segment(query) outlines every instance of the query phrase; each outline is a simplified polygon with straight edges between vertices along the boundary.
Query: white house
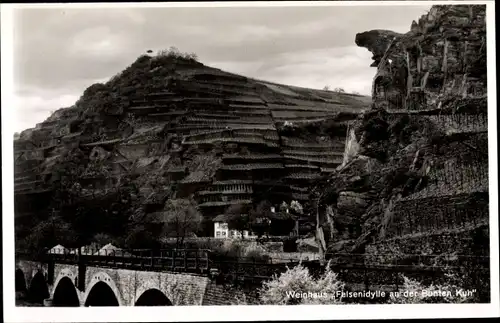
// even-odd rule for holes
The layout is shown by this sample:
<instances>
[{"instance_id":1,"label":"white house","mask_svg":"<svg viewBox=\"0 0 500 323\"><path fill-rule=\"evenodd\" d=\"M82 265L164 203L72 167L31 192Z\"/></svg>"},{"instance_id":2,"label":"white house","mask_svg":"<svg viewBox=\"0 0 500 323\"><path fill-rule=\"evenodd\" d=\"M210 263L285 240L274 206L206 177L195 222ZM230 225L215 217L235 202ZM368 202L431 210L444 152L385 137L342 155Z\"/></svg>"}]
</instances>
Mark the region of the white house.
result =
<instances>
[{"instance_id":1,"label":"white house","mask_svg":"<svg viewBox=\"0 0 500 323\"><path fill-rule=\"evenodd\" d=\"M218 221L214 221L214 237L217 238L226 238L230 235L229 234L228 224L222 220Z\"/></svg>"},{"instance_id":2,"label":"white house","mask_svg":"<svg viewBox=\"0 0 500 323\"><path fill-rule=\"evenodd\" d=\"M55 246L48 251L49 254L64 254L68 253L68 249L59 244Z\"/></svg>"},{"instance_id":3,"label":"white house","mask_svg":"<svg viewBox=\"0 0 500 323\"><path fill-rule=\"evenodd\" d=\"M220 214L222 215L219 215L213 220L214 224L214 237L217 238L224 238L241 239L242 237L241 232L237 230L229 230L228 225L225 214ZM247 230L243 230L243 237L245 238L249 238L254 236L252 233Z\"/></svg>"},{"instance_id":4,"label":"white house","mask_svg":"<svg viewBox=\"0 0 500 323\"><path fill-rule=\"evenodd\" d=\"M93 255L108 256L114 256L131 257L132 255L119 248L115 246L110 243L109 243L103 247Z\"/></svg>"}]
</instances>

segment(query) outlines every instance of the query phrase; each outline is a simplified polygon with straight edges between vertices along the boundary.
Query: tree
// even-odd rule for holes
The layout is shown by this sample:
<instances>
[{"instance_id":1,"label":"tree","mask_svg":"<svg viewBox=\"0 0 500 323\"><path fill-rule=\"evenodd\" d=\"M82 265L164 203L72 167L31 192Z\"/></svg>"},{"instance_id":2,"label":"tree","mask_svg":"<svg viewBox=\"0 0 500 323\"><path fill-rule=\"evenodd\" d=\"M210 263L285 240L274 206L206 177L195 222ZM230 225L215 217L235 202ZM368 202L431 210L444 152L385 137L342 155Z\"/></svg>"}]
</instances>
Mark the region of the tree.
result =
<instances>
[{"instance_id":1,"label":"tree","mask_svg":"<svg viewBox=\"0 0 500 323\"><path fill-rule=\"evenodd\" d=\"M114 238L108 234L106 233L104 233L100 232L102 233L97 233L93 238L93 242L97 244L97 245L101 247L109 243L115 244Z\"/></svg>"},{"instance_id":2,"label":"tree","mask_svg":"<svg viewBox=\"0 0 500 323\"><path fill-rule=\"evenodd\" d=\"M260 202L257 206L250 211L250 226L253 232L257 234L259 238L266 234L268 234L270 229L271 215L271 203L265 200Z\"/></svg>"},{"instance_id":3,"label":"tree","mask_svg":"<svg viewBox=\"0 0 500 323\"><path fill-rule=\"evenodd\" d=\"M258 204L257 205L255 209L255 212L260 215L260 216L269 218L272 212L271 211L272 204L268 201L267 200L263 200Z\"/></svg>"},{"instance_id":4,"label":"tree","mask_svg":"<svg viewBox=\"0 0 500 323\"><path fill-rule=\"evenodd\" d=\"M193 234L200 230L203 218L201 214L198 210L195 201L191 199L171 199L166 202L164 209L165 211L165 223L164 230L167 235L173 235L177 238L176 243L177 247L183 246L185 237L191 234Z\"/></svg>"},{"instance_id":5,"label":"tree","mask_svg":"<svg viewBox=\"0 0 500 323\"><path fill-rule=\"evenodd\" d=\"M279 211L282 212L288 212L289 208L288 204L287 204L284 200L280 206Z\"/></svg>"},{"instance_id":6,"label":"tree","mask_svg":"<svg viewBox=\"0 0 500 323\"><path fill-rule=\"evenodd\" d=\"M243 205L239 204L235 204L230 206L226 209L225 214L227 216L228 228L231 230L237 230L241 235L242 239L244 239L244 234L246 230L251 231L250 218L247 212L247 208Z\"/></svg>"},{"instance_id":7,"label":"tree","mask_svg":"<svg viewBox=\"0 0 500 323\"><path fill-rule=\"evenodd\" d=\"M258 217L252 217L250 221L250 225L252 232L256 233L259 238L269 233L270 227L270 220L266 218Z\"/></svg>"},{"instance_id":8,"label":"tree","mask_svg":"<svg viewBox=\"0 0 500 323\"><path fill-rule=\"evenodd\" d=\"M343 93L346 91L342 88L338 87L333 90L335 92Z\"/></svg>"},{"instance_id":9,"label":"tree","mask_svg":"<svg viewBox=\"0 0 500 323\"><path fill-rule=\"evenodd\" d=\"M31 232L31 234L25 238L24 242L26 248L34 254L39 254L45 250L45 248L50 248L58 244L61 244L66 247L70 247L76 243L76 233L71 226L71 225L58 216L54 215L36 225Z\"/></svg>"},{"instance_id":10,"label":"tree","mask_svg":"<svg viewBox=\"0 0 500 323\"><path fill-rule=\"evenodd\" d=\"M290 204L290 208L294 213L299 214L303 214L303 206L297 201L293 200Z\"/></svg>"},{"instance_id":11,"label":"tree","mask_svg":"<svg viewBox=\"0 0 500 323\"><path fill-rule=\"evenodd\" d=\"M235 215L231 215L228 219L228 228L231 230L236 230L241 234L241 238L244 239L245 235L245 231L250 231L251 227L250 223L249 216L248 214L239 214L241 215L233 214Z\"/></svg>"},{"instance_id":12,"label":"tree","mask_svg":"<svg viewBox=\"0 0 500 323\"><path fill-rule=\"evenodd\" d=\"M125 247L133 249L148 249L155 248L160 246L160 237L162 228L155 224L149 225L141 223L135 223L129 226L128 234L125 239ZM151 230L155 228L157 230Z\"/></svg>"},{"instance_id":13,"label":"tree","mask_svg":"<svg viewBox=\"0 0 500 323\"><path fill-rule=\"evenodd\" d=\"M80 197L81 191L81 186L78 182L85 169L88 162L88 157L79 149L78 148L64 152L56 162L56 164L50 169L52 173L46 177L54 193L51 199L51 203L50 208L60 211L64 208L73 204ZM67 219L71 222L74 223L71 219Z\"/></svg>"},{"instance_id":14,"label":"tree","mask_svg":"<svg viewBox=\"0 0 500 323\"><path fill-rule=\"evenodd\" d=\"M329 85L325 85L323 88L324 91L329 91L330 90L330 86Z\"/></svg>"}]
</instances>

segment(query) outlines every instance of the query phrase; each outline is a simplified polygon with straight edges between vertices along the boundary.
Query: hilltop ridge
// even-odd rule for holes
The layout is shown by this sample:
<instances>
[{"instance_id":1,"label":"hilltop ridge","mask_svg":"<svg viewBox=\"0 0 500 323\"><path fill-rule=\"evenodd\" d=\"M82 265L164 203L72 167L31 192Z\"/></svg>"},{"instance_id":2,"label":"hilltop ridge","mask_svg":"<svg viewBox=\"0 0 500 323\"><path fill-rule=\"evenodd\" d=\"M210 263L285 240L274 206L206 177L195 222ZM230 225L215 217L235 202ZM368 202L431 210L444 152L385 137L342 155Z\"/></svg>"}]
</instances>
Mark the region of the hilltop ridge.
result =
<instances>
[{"instance_id":1,"label":"hilltop ridge","mask_svg":"<svg viewBox=\"0 0 500 323\"><path fill-rule=\"evenodd\" d=\"M23 131L15 142L15 192L18 235L29 234L38 221L49 218L55 211L66 221L78 227L73 215L82 213L80 221L99 218L97 225L86 234L86 239L100 232L119 234L120 229L109 229L114 220L126 226L143 224L163 210L165 202L170 199L194 198L205 219L204 235L212 234L211 219L233 204L252 204L266 199L275 204L291 200L308 201L307 189L314 180L332 171L342 162L347 124L368 107L371 98L358 95L295 87L253 79L216 69L175 53L164 53L160 55L143 55L123 71L104 84L94 84L86 89L74 106L59 110L34 128ZM94 205L112 205L118 211L110 211Z\"/></svg>"}]
</instances>

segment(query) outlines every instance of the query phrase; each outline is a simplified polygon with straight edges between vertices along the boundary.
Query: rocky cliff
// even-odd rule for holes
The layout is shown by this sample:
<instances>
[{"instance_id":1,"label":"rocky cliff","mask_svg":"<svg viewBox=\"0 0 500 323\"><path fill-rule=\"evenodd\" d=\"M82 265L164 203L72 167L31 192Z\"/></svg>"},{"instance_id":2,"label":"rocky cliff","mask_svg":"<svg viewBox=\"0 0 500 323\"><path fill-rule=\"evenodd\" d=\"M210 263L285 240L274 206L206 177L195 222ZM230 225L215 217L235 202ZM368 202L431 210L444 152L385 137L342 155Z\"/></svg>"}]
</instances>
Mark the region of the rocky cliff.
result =
<instances>
[{"instance_id":1,"label":"rocky cliff","mask_svg":"<svg viewBox=\"0 0 500 323\"><path fill-rule=\"evenodd\" d=\"M356 44L373 52L373 66L377 68L373 84L371 108L361 115L349 129L345 158L342 165L326 179L318 184L314 196L319 202L322 227L331 254L348 253L364 254L366 262L390 264L444 265L444 259L459 259L458 255L488 256L489 245L488 234L488 167L485 6L475 5L445 6L438 5L411 25L411 30L404 35L380 29L357 34Z\"/></svg>"},{"instance_id":2,"label":"rocky cliff","mask_svg":"<svg viewBox=\"0 0 500 323\"><path fill-rule=\"evenodd\" d=\"M123 226L154 221L154 215L162 211L167 200L194 197L206 221L205 234L210 234L210 219L234 204L248 204L266 200L276 203L293 200L307 202L309 190L314 180L333 171L342 162L348 122L354 120L370 103L370 97L287 86L251 79L206 66L192 59L171 53L153 56L144 55L105 84L95 84L86 89L74 106L56 111L52 116L32 129L25 130L15 142L15 206L18 237L29 234L41 221L57 214L79 231L88 231L88 235L101 232L116 234L126 230Z\"/></svg>"}]
</instances>

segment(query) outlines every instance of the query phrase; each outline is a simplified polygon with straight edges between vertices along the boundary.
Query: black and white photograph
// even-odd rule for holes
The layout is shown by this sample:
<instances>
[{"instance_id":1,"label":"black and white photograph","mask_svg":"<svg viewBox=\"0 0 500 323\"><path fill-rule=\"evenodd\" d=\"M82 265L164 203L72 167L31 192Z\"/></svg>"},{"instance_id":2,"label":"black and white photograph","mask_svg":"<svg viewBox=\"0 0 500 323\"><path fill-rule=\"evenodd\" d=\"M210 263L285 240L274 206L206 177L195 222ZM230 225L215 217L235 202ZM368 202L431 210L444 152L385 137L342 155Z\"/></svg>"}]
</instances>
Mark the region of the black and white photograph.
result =
<instances>
[{"instance_id":1,"label":"black and white photograph","mask_svg":"<svg viewBox=\"0 0 500 323\"><path fill-rule=\"evenodd\" d=\"M120 321L137 319L136 312L163 315L162 321L333 318L337 315L367 317L379 308L378 318L397 317L394 307L402 317L452 317L456 315L483 316L500 315L498 264L498 205L494 1L387 1L257 2L2 4L2 128L4 304L10 322ZM419 305L453 305L429 312ZM104 307L114 308L118 314L96 315ZM71 312L74 307L94 307L86 312Z\"/></svg>"}]
</instances>

